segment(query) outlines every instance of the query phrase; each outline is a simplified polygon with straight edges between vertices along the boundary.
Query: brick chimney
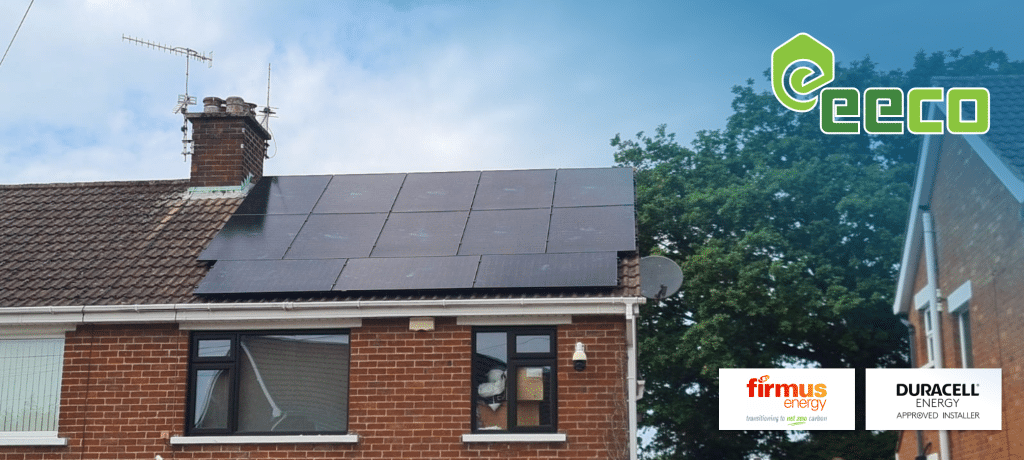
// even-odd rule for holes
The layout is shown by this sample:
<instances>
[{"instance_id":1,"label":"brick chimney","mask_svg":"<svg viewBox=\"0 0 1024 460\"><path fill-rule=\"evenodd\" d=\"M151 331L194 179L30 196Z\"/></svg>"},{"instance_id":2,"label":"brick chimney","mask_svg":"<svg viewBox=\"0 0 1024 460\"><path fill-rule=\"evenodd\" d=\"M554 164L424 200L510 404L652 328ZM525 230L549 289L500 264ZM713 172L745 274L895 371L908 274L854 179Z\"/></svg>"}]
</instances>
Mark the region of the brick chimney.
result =
<instances>
[{"instance_id":1,"label":"brick chimney","mask_svg":"<svg viewBox=\"0 0 1024 460\"><path fill-rule=\"evenodd\" d=\"M230 97L226 100L215 97L207 97L203 99L204 111L200 113L188 113L184 115L192 124L192 134L193 146L190 187L238 187L248 178L254 181L262 177L263 163L267 150L267 143L271 138L270 134L256 119L254 109L256 104L246 103L241 97Z\"/></svg>"}]
</instances>

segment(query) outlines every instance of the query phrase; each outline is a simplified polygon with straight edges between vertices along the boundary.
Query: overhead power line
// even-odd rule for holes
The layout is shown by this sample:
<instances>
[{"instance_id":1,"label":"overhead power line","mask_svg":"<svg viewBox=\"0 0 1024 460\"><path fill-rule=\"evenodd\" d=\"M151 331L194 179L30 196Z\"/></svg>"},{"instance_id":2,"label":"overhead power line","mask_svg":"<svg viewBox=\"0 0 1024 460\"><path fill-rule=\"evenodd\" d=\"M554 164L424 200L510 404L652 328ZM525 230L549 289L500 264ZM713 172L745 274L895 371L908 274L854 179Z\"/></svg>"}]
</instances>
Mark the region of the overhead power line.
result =
<instances>
[{"instance_id":1,"label":"overhead power line","mask_svg":"<svg viewBox=\"0 0 1024 460\"><path fill-rule=\"evenodd\" d=\"M21 20L2 58L0 58L0 66L3 63L23 23L28 14L31 7L35 0L31 0L26 11Z\"/></svg>"}]
</instances>

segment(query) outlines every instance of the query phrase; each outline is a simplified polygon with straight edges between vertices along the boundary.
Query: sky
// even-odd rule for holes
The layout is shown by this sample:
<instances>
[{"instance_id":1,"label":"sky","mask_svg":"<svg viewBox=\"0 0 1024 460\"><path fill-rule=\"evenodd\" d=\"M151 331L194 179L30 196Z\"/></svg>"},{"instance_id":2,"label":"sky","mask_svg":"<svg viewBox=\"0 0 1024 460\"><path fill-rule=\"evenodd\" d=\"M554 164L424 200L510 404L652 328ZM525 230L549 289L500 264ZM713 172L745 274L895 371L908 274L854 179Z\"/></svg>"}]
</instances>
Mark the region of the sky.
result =
<instances>
[{"instance_id":1,"label":"sky","mask_svg":"<svg viewBox=\"0 0 1024 460\"><path fill-rule=\"evenodd\" d=\"M1002 49L1014 60L1024 59L1024 37L1019 30L1024 11L1021 2L866 1L819 8L807 2L739 2L469 1L167 1L159 2L35 0L25 16L31 0L0 1L0 44L5 50L24 15L25 19L0 68L0 184L168 179L189 177L189 165L182 153L182 116L171 112L185 88L185 57L123 41L124 35L213 55L212 67L194 60L189 66L188 93L201 102L190 110L201 111L203 96L236 96L266 106L268 69L271 65L270 105L276 109L265 175L280 175L594 167L614 165L612 136L632 137L663 124L687 145L699 130L722 129L731 111L732 87L754 77L759 89L769 89L763 73L769 67L771 50L799 32L807 32L833 49L840 63L870 57L882 69L910 68L917 51Z\"/></svg>"}]
</instances>

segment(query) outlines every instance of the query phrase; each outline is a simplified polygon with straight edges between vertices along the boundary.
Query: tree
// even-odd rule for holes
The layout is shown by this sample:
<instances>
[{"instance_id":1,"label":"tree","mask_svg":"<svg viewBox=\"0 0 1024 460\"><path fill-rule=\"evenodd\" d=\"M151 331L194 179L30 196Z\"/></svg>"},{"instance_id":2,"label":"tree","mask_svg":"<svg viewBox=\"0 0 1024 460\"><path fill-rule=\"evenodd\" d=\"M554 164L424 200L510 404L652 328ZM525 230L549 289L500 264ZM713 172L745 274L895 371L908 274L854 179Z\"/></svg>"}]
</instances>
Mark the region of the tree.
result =
<instances>
[{"instance_id":1,"label":"tree","mask_svg":"<svg viewBox=\"0 0 1024 460\"><path fill-rule=\"evenodd\" d=\"M914 135L878 136L825 135L819 131L817 111L798 113L781 106L770 92L757 92L750 81L734 88L733 112L724 130L700 131L689 148L681 146L663 124L651 136L641 132L634 139L612 138L617 163L635 168L640 254L663 254L679 262L685 277L681 295L643 307L640 323L640 367L648 391L640 402L641 424L656 430L648 457L670 459L743 459L752 454L765 454L774 459L843 457L848 460L888 458L895 446L896 433L874 434L863 430L863 397L858 397L858 431L805 433L794 440L783 431L718 431L717 369L798 366L858 369L859 380L866 368L906 366L906 331L891 309L920 138ZM956 50L944 53L918 53L911 71L878 71L869 58L838 66L835 87L929 87L931 76L1024 72L1024 61L1010 62L1004 53L991 50L964 55Z\"/></svg>"}]
</instances>

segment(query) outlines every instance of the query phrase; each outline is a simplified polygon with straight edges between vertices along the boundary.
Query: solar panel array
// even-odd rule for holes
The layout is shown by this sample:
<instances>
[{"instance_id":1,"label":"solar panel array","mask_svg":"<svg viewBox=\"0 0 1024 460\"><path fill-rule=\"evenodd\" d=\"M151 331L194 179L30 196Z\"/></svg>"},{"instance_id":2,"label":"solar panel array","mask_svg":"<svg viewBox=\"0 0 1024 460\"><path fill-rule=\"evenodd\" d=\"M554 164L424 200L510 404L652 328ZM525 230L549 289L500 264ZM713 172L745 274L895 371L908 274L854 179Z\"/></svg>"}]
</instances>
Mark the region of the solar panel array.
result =
<instances>
[{"instance_id":1,"label":"solar panel array","mask_svg":"<svg viewBox=\"0 0 1024 460\"><path fill-rule=\"evenodd\" d=\"M572 287L609 287L617 285L617 252L636 251L633 178L630 168L579 169L271 177L262 178L198 259L216 262L194 293L211 294Z\"/></svg>"}]
</instances>

